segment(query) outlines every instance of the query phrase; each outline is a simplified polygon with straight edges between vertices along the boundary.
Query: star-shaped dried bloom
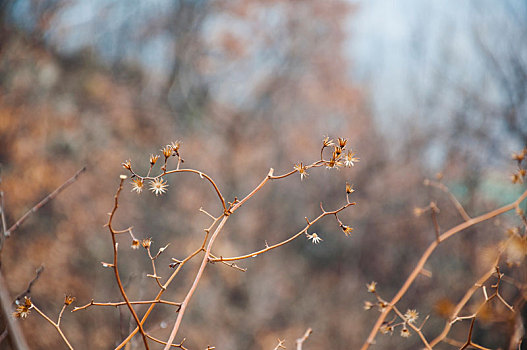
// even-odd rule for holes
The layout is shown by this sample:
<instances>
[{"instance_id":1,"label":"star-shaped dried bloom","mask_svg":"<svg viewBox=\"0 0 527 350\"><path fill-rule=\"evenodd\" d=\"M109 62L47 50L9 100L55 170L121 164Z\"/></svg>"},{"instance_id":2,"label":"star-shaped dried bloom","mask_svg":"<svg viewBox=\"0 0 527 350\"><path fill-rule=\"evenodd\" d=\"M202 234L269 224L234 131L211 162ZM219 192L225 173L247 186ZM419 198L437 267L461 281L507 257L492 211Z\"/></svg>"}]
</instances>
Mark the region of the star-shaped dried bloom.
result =
<instances>
[{"instance_id":1,"label":"star-shaped dried bloom","mask_svg":"<svg viewBox=\"0 0 527 350\"><path fill-rule=\"evenodd\" d=\"M295 164L294 167L295 170L300 174L301 180L302 180L309 175L307 172L307 167L302 164L304 163L300 162L299 164Z\"/></svg>"},{"instance_id":2,"label":"star-shaped dried bloom","mask_svg":"<svg viewBox=\"0 0 527 350\"><path fill-rule=\"evenodd\" d=\"M359 162L361 158L355 157L355 153L350 150L345 154L344 159L344 164L346 167L350 167L354 166L354 163Z\"/></svg>"},{"instance_id":3,"label":"star-shaped dried bloom","mask_svg":"<svg viewBox=\"0 0 527 350\"><path fill-rule=\"evenodd\" d=\"M348 140L344 138L340 138L339 136L338 140L339 146L342 149L344 149L346 145L347 141Z\"/></svg>"},{"instance_id":4,"label":"star-shaped dried bloom","mask_svg":"<svg viewBox=\"0 0 527 350\"><path fill-rule=\"evenodd\" d=\"M15 312L13 313L13 317L18 318L22 318L26 319L29 314L32 307L32 303L29 297L24 297L24 303L20 303L17 307Z\"/></svg>"},{"instance_id":5,"label":"star-shaped dried bloom","mask_svg":"<svg viewBox=\"0 0 527 350\"><path fill-rule=\"evenodd\" d=\"M313 244L317 244L323 240L320 236L315 233L311 234L307 234L307 236L308 240L312 240Z\"/></svg>"},{"instance_id":6,"label":"star-shaped dried bloom","mask_svg":"<svg viewBox=\"0 0 527 350\"><path fill-rule=\"evenodd\" d=\"M368 290L368 292L373 293L377 292L376 291L376 288L377 282L373 281L371 283L367 284L366 285L366 286Z\"/></svg>"},{"instance_id":7,"label":"star-shaped dried bloom","mask_svg":"<svg viewBox=\"0 0 527 350\"><path fill-rule=\"evenodd\" d=\"M157 179L151 181L150 184L150 190L157 195L162 194L164 194L166 191L168 186L169 186L166 181L165 181L161 178L155 178Z\"/></svg>"},{"instance_id":8,"label":"star-shaped dried bloom","mask_svg":"<svg viewBox=\"0 0 527 350\"><path fill-rule=\"evenodd\" d=\"M144 187L144 182L142 179L138 178L134 178L132 182L130 183L134 186L133 187L131 191L136 191L138 194L141 193Z\"/></svg>"},{"instance_id":9,"label":"star-shaped dried bloom","mask_svg":"<svg viewBox=\"0 0 527 350\"><path fill-rule=\"evenodd\" d=\"M404 316L407 322L410 323L414 323L417 319L419 315L419 313L414 309L408 309L405 314Z\"/></svg>"}]
</instances>

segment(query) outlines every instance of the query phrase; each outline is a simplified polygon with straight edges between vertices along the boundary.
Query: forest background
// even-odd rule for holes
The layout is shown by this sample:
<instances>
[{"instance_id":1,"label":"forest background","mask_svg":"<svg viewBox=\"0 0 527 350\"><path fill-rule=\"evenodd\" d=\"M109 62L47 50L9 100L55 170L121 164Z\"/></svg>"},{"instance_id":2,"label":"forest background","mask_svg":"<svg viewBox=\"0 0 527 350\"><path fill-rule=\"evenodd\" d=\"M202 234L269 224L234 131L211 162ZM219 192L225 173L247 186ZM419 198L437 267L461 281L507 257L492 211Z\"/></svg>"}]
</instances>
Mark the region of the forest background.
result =
<instances>
[{"instance_id":1,"label":"forest background","mask_svg":"<svg viewBox=\"0 0 527 350\"><path fill-rule=\"evenodd\" d=\"M0 5L0 174L7 222L11 223L86 164L88 170L70 187L28 219L2 246L1 267L9 293L14 297L25 290L40 265L46 267L30 292L38 307L52 314L59 312L66 292L76 296L76 304L121 300L112 274L99 263L110 259L113 247L105 225L125 159L147 170L149 155L179 138L186 165L211 174L229 200L248 193L270 169L289 172L295 163L317 160L323 136L345 137L361 159L353 168L336 171L311 171L306 180L296 176L272 184L233 218L215 249L226 255L242 254L286 238L304 226L304 217L318 216L320 201L330 209L340 204L346 180L354 184L356 205L340 217L355 229L348 238L331 219L321 221L312 229L324 239L318 246L303 238L242 264L247 273L218 264L209 267L193 300L180 332L191 349L213 345L220 349L273 349L280 338L290 348L309 326L314 330L305 344L305 349L356 349L364 342L379 312L364 309L364 301L371 299L365 284L376 281L379 294L389 299L400 287L434 237L434 223L429 214L416 217L413 210L437 203L439 228L445 230L463 221L447 194L422 181L440 179L473 217L513 201L526 189L523 183L510 183L516 167L510 155L527 146L527 3L518 0L445 2L441 1L243 1L201 0L157 1L5 0ZM449 311L489 265L491 254L507 236L507 229L519 224L514 214L472 228L438 248L426 266L428 276L420 276L402 301L403 309L417 309L421 319L430 314L424 331L434 335L442 328ZM160 264L167 269L171 257L187 254L208 222L197 210L212 201L213 195L197 178L181 176L171 182L166 195L136 194L126 182L117 221L124 226L132 224L142 238L152 237L155 250L171 241ZM107 348L123 339L135 325L125 309L94 308L64 315L63 330L77 349ZM476 325L473 340L490 348L509 348L517 318L498 308ZM123 249L121 274L130 293L139 299L151 294L150 265L143 252ZM54 329L33 315L19 322L32 349L61 348L62 341ZM416 335L403 340L396 332L393 337L377 335L377 348L414 349L422 344ZM159 308L149 321L149 330L164 335L176 315L171 309ZM197 265L190 265L170 294L176 300L188 289ZM452 339L464 340L469 323L461 323L451 330ZM522 293L509 286L503 293L512 302ZM525 286L525 265L513 270ZM11 349L8 338L0 348ZM133 347L142 348L138 336Z\"/></svg>"}]
</instances>

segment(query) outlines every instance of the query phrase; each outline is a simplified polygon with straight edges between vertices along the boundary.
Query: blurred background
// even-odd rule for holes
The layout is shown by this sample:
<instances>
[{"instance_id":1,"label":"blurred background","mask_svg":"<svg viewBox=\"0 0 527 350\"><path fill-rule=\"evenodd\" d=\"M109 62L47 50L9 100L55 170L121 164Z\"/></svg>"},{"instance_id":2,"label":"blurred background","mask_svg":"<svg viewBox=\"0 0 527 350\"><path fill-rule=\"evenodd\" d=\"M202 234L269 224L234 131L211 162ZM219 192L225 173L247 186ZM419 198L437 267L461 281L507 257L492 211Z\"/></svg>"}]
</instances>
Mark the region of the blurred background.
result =
<instances>
[{"instance_id":1,"label":"blurred background","mask_svg":"<svg viewBox=\"0 0 527 350\"><path fill-rule=\"evenodd\" d=\"M435 235L429 214L416 218L412 210L435 201L440 209L439 224L443 231L463 221L444 193L422 184L442 172L443 180L473 217L512 201L526 188L509 180L516 167L509 155L527 145L527 2L519 0L448 1L388 0L352 1L260 1L188 0L160 1L5 0L0 3L0 167L8 225L86 164L88 169L77 182L34 215L6 241L2 251L2 270L13 297L25 290L40 264L46 267L31 293L33 302L55 319L68 292L77 297L76 304L121 300L111 271L100 266L112 256L110 235L104 226L127 158L139 172L147 172L149 156L171 141L182 140L181 152L186 166L202 170L216 180L227 200L243 197L263 179L271 166L279 174L292 170L294 163L316 161L324 135L346 138L361 160L354 168L337 171L314 168L303 182L296 176L271 183L230 219L213 252L225 256L245 254L287 238L304 227L304 217L315 218L321 201L328 210L345 203L345 181L356 184L352 199L358 203L339 217L345 224L355 227L351 237L345 237L333 218L325 218L312 229L324 239L318 246L304 238L239 265L248 269L245 273L217 264L209 266L184 319L177 341L186 336L189 349L203 349L212 344L219 349L273 349L280 337L290 349L309 326L315 330L304 345L305 349L359 349L379 314L376 310L363 311L364 300L372 300L364 284L377 280L379 294L388 300L395 294ZM153 239L153 250L172 243L158 261L158 275L168 277L170 257L183 258L199 246L210 219L197 211L201 207L218 216L222 212L207 183L189 174L170 177L167 195L133 194L127 182L115 222L124 228L133 225L136 237ZM421 316L431 315L423 333L431 339L441 332L450 308L492 263L493 255L507 228L520 224L513 215L471 228L440 247L426 266L432 276L420 276L399 306L418 310ZM134 325L125 309L92 308L64 316L62 327L76 349L108 349L118 344ZM152 299L158 288L146 275L151 269L145 250L129 250L129 237L120 237L121 272L132 299ZM476 323L473 340L491 349L508 349L516 325L515 316L498 307ZM34 313L21 323L32 349L56 349L64 347L56 331ZM159 306L144 327L155 336L166 339L177 316L170 307ZM416 349L422 346L416 334L405 340L396 332L392 337L378 335L376 348ZM166 296L180 302L188 289L199 262L187 265ZM503 293L510 303L524 304L517 289L505 285ZM449 337L465 341L469 322L456 324ZM525 283L525 265L508 270L503 263L505 273ZM135 338L131 348L142 348L141 338ZM0 344L0 349L11 349L8 338ZM437 349L455 348L442 343Z\"/></svg>"}]
</instances>

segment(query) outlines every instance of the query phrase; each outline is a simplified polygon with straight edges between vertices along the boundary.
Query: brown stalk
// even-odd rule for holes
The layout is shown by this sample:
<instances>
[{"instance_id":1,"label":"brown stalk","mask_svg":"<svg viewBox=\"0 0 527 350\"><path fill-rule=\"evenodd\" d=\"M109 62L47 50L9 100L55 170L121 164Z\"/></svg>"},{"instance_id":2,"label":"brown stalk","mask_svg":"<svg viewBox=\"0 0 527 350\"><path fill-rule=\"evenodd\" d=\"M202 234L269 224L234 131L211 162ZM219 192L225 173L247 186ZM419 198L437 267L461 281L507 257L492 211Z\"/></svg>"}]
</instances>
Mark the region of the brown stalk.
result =
<instances>
[{"instance_id":1,"label":"brown stalk","mask_svg":"<svg viewBox=\"0 0 527 350\"><path fill-rule=\"evenodd\" d=\"M113 218L118 207L118 201L120 193L123 187L123 183L127 176L121 176L119 187L114 198L115 198L114 206L110 215L109 220L107 225L111 234L113 250L113 268L117 284L125 302L138 326L142 336L145 347L148 350L149 348L146 335L137 314L133 308L125 291L121 281L117 263L118 259L118 243L116 242L115 231L113 230L112 223Z\"/></svg>"},{"instance_id":2,"label":"brown stalk","mask_svg":"<svg viewBox=\"0 0 527 350\"><path fill-rule=\"evenodd\" d=\"M472 218L452 228L441 235L438 240L431 243L421 257L416 266L400 289L379 316L368 337L364 344L362 345L361 350L368 349L370 345L374 342L375 337L388 314L396 303L403 297L414 281L430 256L441 242L462 231L467 228L490 219L518 207L521 202L527 197L527 191L525 191L516 201L495 210L474 218Z\"/></svg>"}]
</instances>

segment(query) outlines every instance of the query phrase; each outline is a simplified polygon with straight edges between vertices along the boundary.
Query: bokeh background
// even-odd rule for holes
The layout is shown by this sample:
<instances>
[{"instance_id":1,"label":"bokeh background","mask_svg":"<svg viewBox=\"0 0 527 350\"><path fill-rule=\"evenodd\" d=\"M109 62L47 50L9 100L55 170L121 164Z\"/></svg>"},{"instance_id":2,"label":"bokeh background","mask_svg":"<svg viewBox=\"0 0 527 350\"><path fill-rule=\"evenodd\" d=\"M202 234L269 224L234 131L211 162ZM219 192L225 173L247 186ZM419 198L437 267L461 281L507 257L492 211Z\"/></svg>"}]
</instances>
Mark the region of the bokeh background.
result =
<instances>
[{"instance_id":1,"label":"bokeh background","mask_svg":"<svg viewBox=\"0 0 527 350\"><path fill-rule=\"evenodd\" d=\"M314 330L304 349L356 349L365 340L379 312L363 310L364 300L372 300L364 284L377 280L380 296L391 299L435 234L430 216L414 217L413 209L436 201L440 209L439 224L443 231L463 221L444 194L422 183L442 172L443 180L473 217L514 200L526 187L509 181L515 166L509 155L527 145L527 2L519 0L438 1L261 1L185 0L163 1L4 0L0 4L0 174L8 225L86 164L88 169L77 182L25 222L3 246L1 268L13 297L24 290L40 264L46 267L30 296L50 316L59 313L65 292L77 296L77 304L121 299L111 272L99 263L111 259L111 240L105 224L126 158L140 171L147 171L149 155L175 139L183 140L181 151L186 165L212 175L229 201L246 195L273 167L278 174L291 170L294 163L317 160L323 135L346 137L361 160L354 168L337 171L314 168L303 182L296 176L269 184L230 220L213 251L221 256L244 254L284 239L303 228L304 218L317 216L321 200L327 208L335 208L345 201L345 180L356 184L353 198L358 204L339 217L354 228L352 237L345 237L333 218L324 219L313 228L325 241L316 246L303 237L280 249L239 264L249 270L243 273L219 264L209 266L179 332L191 350L213 345L220 349L271 349L283 338L290 349L309 326ZM201 207L217 215L221 212L208 185L192 175L170 177L167 195L132 194L127 183L116 220L122 227L132 225L138 238L152 237L154 249L172 243L158 261L161 276L168 276L170 257L182 258L199 246L210 219L197 211ZM506 228L520 224L512 214L473 228L441 246L426 266L432 276L420 276L399 307L417 309L421 316L431 315L423 333L432 338L440 332L449 309L490 265L498 243L506 238ZM93 308L64 316L63 329L77 349L110 349L134 326L127 312L112 308ZM150 299L156 290L145 251L128 249L130 239L121 236L121 272L133 299ZM498 307L477 323L473 339L486 347L508 349L516 318ZM33 313L22 325L32 349L58 349L64 347L54 329ZM165 340L177 316L169 307L158 307L145 328ZM397 334L377 337L377 348L417 349L421 345L416 335L404 340ZM198 263L189 264L167 294L178 302L186 294ZM469 323L459 323L452 330L451 339L465 340ZM525 283L525 266L508 269L504 263L503 271ZM503 287L508 300L523 305L517 289ZM136 337L131 348L142 348L141 340ZM11 349L8 338L0 348Z\"/></svg>"}]
</instances>

